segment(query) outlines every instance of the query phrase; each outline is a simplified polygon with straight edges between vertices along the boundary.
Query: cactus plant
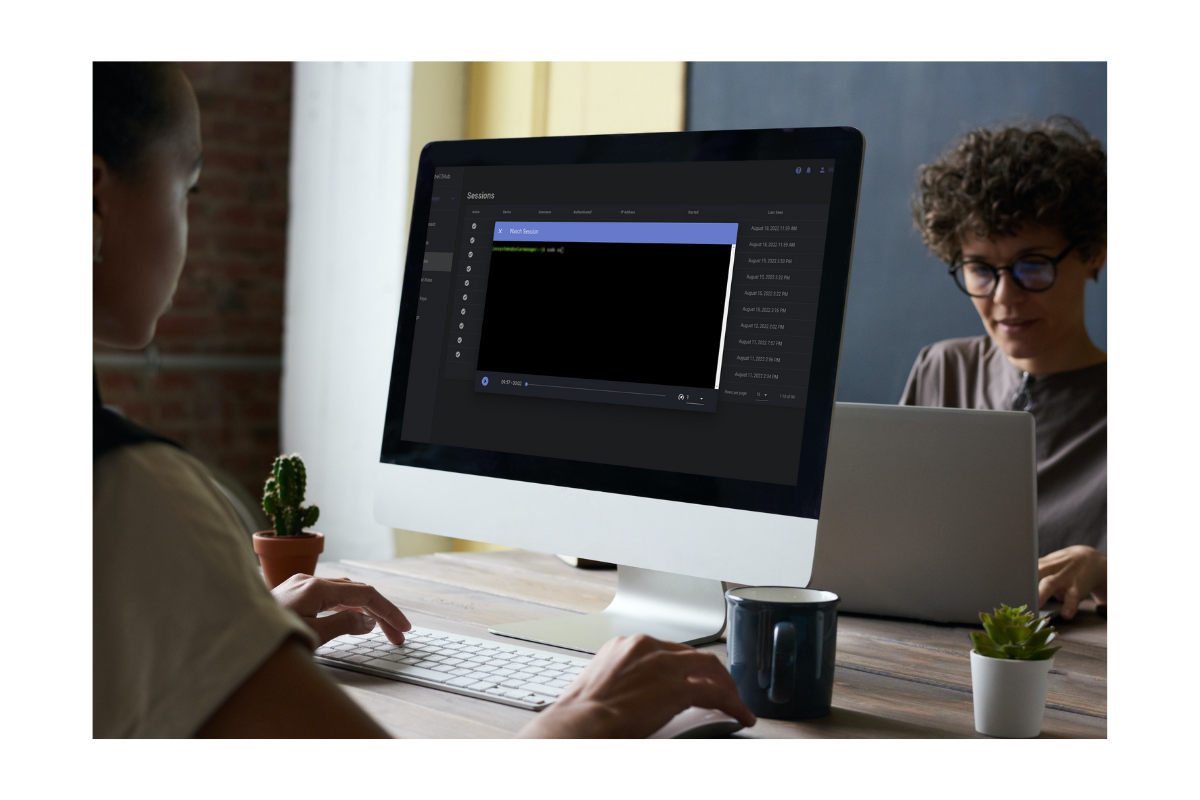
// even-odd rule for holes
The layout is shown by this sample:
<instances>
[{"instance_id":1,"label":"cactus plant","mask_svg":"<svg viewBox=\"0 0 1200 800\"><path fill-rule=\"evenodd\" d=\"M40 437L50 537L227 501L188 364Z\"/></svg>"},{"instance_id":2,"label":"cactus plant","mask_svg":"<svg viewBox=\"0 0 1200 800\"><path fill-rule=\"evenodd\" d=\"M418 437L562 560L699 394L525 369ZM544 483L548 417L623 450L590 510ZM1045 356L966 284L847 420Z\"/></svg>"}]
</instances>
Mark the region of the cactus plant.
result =
<instances>
[{"instance_id":1,"label":"cactus plant","mask_svg":"<svg viewBox=\"0 0 1200 800\"><path fill-rule=\"evenodd\" d=\"M279 456L274 462L271 475L266 481L262 503L263 510L272 519L276 537L299 536L304 529L312 526L318 520L319 510L315 504L302 508L306 487L306 473L304 464L299 455Z\"/></svg>"},{"instance_id":2,"label":"cactus plant","mask_svg":"<svg viewBox=\"0 0 1200 800\"><path fill-rule=\"evenodd\" d=\"M1056 637L1055 629L1048 624L1048 618L1036 618L1035 612L1026 612L1027 606L1023 605L1015 609L1003 604L1000 609L994 609L994 614L979 613L985 631L970 633L976 654L999 659L1034 660L1049 660L1060 647L1047 647Z\"/></svg>"}]
</instances>

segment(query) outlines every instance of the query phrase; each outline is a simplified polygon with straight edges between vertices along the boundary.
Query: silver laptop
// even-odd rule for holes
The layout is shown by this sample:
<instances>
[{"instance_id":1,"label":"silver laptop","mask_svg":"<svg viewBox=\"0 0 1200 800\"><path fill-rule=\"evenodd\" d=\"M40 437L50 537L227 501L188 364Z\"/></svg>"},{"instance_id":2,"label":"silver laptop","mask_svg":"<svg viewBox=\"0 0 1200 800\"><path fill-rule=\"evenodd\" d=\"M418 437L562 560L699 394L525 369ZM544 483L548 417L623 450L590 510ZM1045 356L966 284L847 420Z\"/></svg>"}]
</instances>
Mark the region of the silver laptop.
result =
<instances>
[{"instance_id":1,"label":"silver laptop","mask_svg":"<svg viewBox=\"0 0 1200 800\"><path fill-rule=\"evenodd\" d=\"M990 611L1003 603L1037 608L1037 523L1034 419L1029 413L837 403L833 417L811 587L833 591L843 599L839 610L933 621L979 624L979 611Z\"/></svg>"}]
</instances>

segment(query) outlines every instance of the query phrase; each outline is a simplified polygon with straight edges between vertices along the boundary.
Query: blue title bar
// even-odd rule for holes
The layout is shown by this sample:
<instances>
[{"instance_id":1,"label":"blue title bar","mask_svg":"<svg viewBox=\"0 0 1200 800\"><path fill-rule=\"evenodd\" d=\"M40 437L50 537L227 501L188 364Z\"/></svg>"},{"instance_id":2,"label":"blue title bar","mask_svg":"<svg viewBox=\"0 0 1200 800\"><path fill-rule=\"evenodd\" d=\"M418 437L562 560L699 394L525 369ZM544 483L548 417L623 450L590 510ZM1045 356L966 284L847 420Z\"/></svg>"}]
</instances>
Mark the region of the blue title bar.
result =
<instances>
[{"instance_id":1,"label":"blue title bar","mask_svg":"<svg viewBox=\"0 0 1200 800\"><path fill-rule=\"evenodd\" d=\"M622 243L707 244L732 245L736 243L738 223L686 222L558 222L545 221L535 222L503 221L495 224L494 242L534 241L608 243Z\"/></svg>"}]
</instances>

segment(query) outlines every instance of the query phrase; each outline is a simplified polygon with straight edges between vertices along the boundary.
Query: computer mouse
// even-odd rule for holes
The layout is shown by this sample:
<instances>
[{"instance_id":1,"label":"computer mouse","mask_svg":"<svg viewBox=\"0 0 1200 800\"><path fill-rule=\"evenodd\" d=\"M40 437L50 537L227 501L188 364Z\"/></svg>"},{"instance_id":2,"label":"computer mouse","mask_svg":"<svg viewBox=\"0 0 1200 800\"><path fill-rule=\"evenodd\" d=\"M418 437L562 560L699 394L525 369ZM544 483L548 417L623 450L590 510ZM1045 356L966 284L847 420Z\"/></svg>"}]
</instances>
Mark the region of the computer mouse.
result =
<instances>
[{"instance_id":1,"label":"computer mouse","mask_svg":"<svg viewBox=\"0 0 1200 800\"><path fill-rule=\"evenodd\" d=\"M722 712L698 707L691 707L681 712L648 738L662 739L679 738L715 738L729 735L745 727L734 718Z\"/></svg>"}]
</instances>

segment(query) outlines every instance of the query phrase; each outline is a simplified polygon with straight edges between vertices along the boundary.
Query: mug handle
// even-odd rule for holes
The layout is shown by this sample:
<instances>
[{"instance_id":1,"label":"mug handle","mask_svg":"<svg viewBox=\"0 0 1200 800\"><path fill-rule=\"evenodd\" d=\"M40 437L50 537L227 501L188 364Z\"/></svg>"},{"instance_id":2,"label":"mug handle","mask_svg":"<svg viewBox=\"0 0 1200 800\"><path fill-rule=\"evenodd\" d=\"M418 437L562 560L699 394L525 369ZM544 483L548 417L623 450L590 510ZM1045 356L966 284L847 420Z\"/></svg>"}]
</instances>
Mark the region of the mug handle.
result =
<instances>
[{"instance_id":1,"label":"mug handle","mask_svg":"<svg viewBox=\"0 0 1200 800\"><path fill-rule=\"evenodd\" d=\"M774 626L771 677L767 698L773 703L782 704L790 701L795 680L796 650L796 630L791 622L783 621Z\"/></svg>"}]
</instances>

